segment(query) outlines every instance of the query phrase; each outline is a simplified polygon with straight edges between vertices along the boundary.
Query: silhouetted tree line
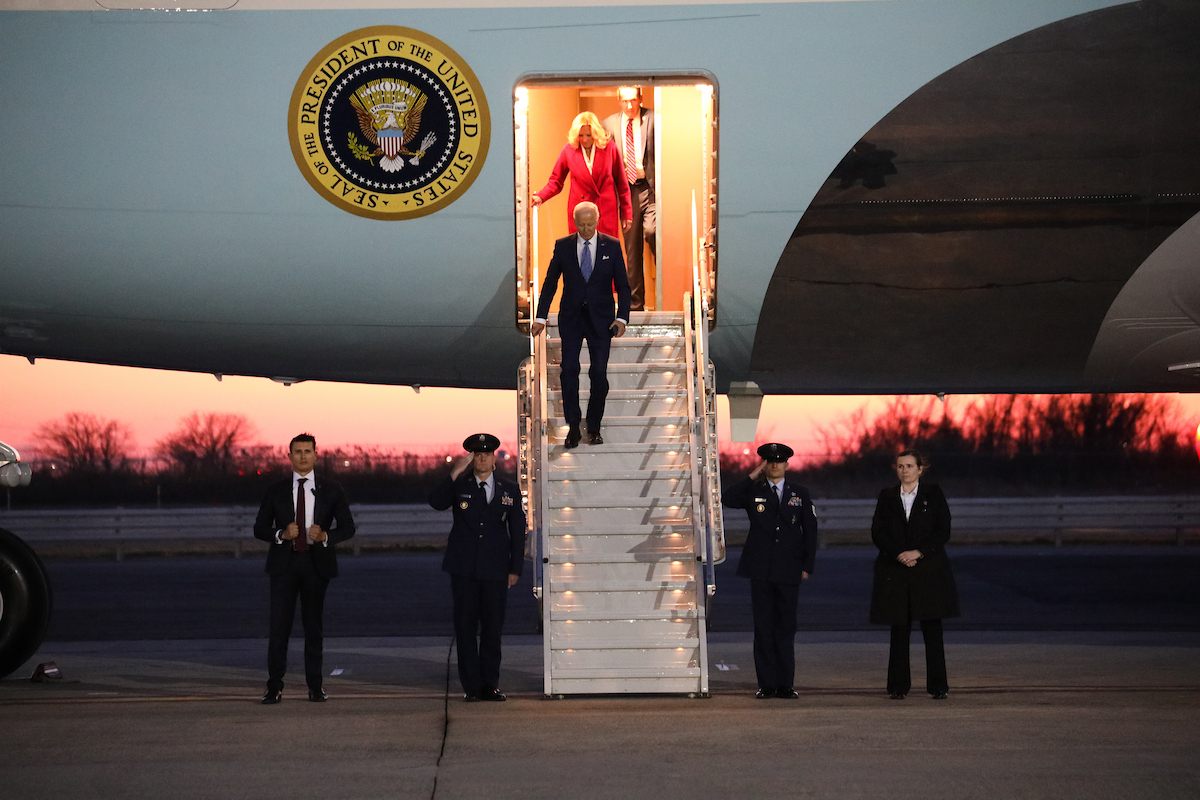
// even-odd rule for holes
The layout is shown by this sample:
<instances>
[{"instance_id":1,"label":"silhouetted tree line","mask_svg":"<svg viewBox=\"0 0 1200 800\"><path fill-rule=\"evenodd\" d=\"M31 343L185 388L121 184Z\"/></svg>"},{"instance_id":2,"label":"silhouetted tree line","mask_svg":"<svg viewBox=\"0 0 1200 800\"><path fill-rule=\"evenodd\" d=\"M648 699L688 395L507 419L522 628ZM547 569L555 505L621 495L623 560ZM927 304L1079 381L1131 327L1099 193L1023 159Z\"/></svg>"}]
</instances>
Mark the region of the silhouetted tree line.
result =
<instances>
[{"instance_id":1,"label":"silhouetted tree line","mask_svg":"<svg viewBox=\"0 0 1200 800\"><path fill-rule=\"evenodd\" d=\"M950 397L944 403L933 397L893 397L884 413L868 421L865 410L854 412L822 432L826 453L823 458L793 461L794 474L820 497L871 497L882 487L895 481L891 466L895 453L910 446L919 449L934 462L927 476L957 496L1040 496L1066 494L1143 494L1200 492L1200 462L1194 449L1195 421L1185 421L1173 396L1150 394L1077 394L1069 395L990 395L959 405ZM722 454L723 481L739 478L759 462L752 447L748 455L739 450Z\"/></svg>"},{"instance_id":2,"label":"silhouetted tree line","mask_svg":"<svg viewBox=\"0 0 1200 800\"><path fill-rule=\"evenodd\" d=\"M88 414L72 413L38 428L34 478L30 485L12 493L13 508L42 506L133 507L216 505L257 505L266 486L290 472L285 446L267 446L255 441L257 434L252 422L240 414L194 413L180 420L178 428L155 444L152 456L144 458L130 456L132 437L127 425ZM324 448L318 441L319 470L343 484L353 503L425 503L430 489L447 474L461 450L427 454L398 452L376 447ZM516 464L502 452L497 471L511 479Z\"/></svg>"}]
</instances>

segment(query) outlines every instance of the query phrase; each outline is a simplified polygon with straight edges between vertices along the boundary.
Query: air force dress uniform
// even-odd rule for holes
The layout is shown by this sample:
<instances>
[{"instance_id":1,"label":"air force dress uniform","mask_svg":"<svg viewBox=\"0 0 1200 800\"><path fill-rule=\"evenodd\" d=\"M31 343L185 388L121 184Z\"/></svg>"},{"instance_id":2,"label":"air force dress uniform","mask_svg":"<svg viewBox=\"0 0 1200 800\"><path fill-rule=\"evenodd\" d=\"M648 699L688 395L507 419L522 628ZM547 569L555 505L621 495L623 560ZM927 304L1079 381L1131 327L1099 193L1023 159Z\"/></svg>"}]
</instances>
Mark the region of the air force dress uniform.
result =
<instances>
[{"instance_id":1,"label":"air force dress uniform","mask_svg":"<svg viewBox=\"0 0 1200 800\"><path fill-rule=\"evenodd\" d=\"M750 578L754 634L754 655L758 683L764 696L776 695L791 697L795 671L794 638L797 627L797 602L802 573L813 573L817 539L817 521L808 488L783 479L780 493L766 477L753 481L748 477L724 490L721 502L727 507L746 509L750 527L737 570L738 576ZM769 461L787 461L793 451L782 444L769 444L759 448L759 455Z\"/></svg>"},{"instance_id":2,"label":"air force dress uniform","mask_svg":"<svg viewBox=\"0 0 1200 800\"><path fill-rule=\"evenodd\" d=\"M453 522L442 567L451 576L460 681L467 699L501 699L497 692L501 657L501 633L505 614L509 574L520 575L523 570L526 522L520 490L515 483L501 479L493 472L487 481L492 483L489 500L487 487L479 483L472 469L468 468L456 481L448 476L431 491L428 503L437 510L453 509ZM470 452L493 452L499 445L499 440L488 434L476 434L463 443Z\"/></svg>"}]
</instances>

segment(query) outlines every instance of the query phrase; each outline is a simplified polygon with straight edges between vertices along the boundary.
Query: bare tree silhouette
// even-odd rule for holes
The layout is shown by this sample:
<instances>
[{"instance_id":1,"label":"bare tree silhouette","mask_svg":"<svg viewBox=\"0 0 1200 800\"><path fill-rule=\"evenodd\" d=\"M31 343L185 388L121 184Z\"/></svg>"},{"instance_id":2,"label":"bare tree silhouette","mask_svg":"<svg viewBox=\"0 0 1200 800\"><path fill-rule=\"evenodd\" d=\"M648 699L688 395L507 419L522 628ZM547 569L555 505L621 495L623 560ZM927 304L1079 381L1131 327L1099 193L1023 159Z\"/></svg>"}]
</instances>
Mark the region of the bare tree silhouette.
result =
<instances>
[{"instance_id":1,"label":"bare tree silhouette","mask_svg":"<svg viewBox=\"0 0 1200 800\"><path fill-rule=\"evenodd\" d=\"M60 462L67 472L112 472L125 467L133 441L132 433L128 426L118 421L101 418L93 414L81 412L70 412L60 419L44 423L35 430L33 437L37 441L42 458Z\"/></svg>"},{"instance_id":2,"label":"bare tree silhouette","mask_svg":"<svg viewBox=\"0 0 1200 800\"><path fill-rule=\"evenodd\" d=\"M247 454L248 450L260 447L252 441L257 434L255 427L244 414L194 412L180 420L179 428L157 443L156 450L160 457L170 462L186 475L195 476L227 475L236 471L239 458Z\"/></svg>"}]
</instances>

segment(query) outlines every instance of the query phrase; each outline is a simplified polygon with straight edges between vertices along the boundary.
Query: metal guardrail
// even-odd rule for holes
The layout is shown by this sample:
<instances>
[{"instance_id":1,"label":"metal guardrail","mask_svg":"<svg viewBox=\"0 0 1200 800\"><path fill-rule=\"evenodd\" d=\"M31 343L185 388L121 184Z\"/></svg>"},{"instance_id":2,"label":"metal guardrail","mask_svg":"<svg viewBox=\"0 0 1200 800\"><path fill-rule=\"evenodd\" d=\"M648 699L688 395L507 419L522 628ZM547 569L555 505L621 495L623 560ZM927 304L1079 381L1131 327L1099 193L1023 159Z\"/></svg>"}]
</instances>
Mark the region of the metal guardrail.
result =
<instances>
[{"instance_id":1,"label":"metal guardrail","mask_svg":"<svg viewBox=\"0 0 1200 800\"><path fill-rule=\"evenodd\" d=\"M0 512L0 527L15 533L31 544L101 544L115 546L118 560L122 557L122 545L167 540L177 542L191 538L208 542L228 541L236 557L241 555L242 544L254 541L252 529L258 507L220 507L214 508L68 510L23 510ZM357 555L363 541L393 539L414 541L443 538L448 535L452 522L451 511L438 511L425 504L352 506L357 535L348 543Z\"/></svg>"},{"instance_id":2,"label":"metal guardrail","mask_svg":"<svg viewBox=\"0 0 1200 800\"><path fill-rule=\"evenodd\" d=\"M1200 530L1200 495L1025 498L979 498L951 499L953 530L957 533L1076 531L1085 530L1174 530L1181 543L1185 530ZM163 540L181 540L193 537L234 543L252 541L252 527L257 511L255 507L0 511L0 526L36 545L42 543L90 543L103 544ZM437 511L424 504L352 506L357 530L354 541L443 539L452 525L451 511ZM821 532L868 533L876 501L872 499L819 499L815 501Z\"/></svg>"},{"instance_id":3,"label":"metal guardrail","mask_svg":"<svg viewBox=\"0 0 1200 800\"><path fill-rule=\"evenodd\" d=\"M1134 496L950 499L953 531L976 533L1024 531L1053 533L1055 545L1061 545L1063 531L1100 530L1174 530L1178 544L1183 544L1185 530L1200 528L1200 496ZM869 532L876 501L862 499L814 500L821 531Z\"/></svg>"}]
</instances>

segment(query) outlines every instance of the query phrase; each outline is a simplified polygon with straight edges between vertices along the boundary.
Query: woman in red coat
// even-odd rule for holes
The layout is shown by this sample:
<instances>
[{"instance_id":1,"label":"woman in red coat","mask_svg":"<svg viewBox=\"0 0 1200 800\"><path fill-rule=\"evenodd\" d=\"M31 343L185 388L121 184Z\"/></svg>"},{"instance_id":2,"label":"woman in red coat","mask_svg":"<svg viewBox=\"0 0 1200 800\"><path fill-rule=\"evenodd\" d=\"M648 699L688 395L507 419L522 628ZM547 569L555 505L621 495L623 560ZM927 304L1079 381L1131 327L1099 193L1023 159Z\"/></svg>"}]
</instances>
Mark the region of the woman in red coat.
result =
<instances>
[{"instance_id":1,"label":"woman in red coat","mask_svg":"<svg viewBox=\"0 0 1200 800\"><path fill-rule=\"evenodd\" d=\"M600 213L598 228L600 232L617 237L621 227L628 229L632 224L631 195L619 148L610 144L610 140L596 115L591 112L584 112L576 116L567 137L567 143L563 148L545 187L532 195L531 202L535 207L557 195L562 189L569 173L571 177L567 210L568 228L571 233L575 233L574 212L575 206L582 201L590 201L598 206Z\"/></svg>"}]
</instances>

